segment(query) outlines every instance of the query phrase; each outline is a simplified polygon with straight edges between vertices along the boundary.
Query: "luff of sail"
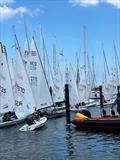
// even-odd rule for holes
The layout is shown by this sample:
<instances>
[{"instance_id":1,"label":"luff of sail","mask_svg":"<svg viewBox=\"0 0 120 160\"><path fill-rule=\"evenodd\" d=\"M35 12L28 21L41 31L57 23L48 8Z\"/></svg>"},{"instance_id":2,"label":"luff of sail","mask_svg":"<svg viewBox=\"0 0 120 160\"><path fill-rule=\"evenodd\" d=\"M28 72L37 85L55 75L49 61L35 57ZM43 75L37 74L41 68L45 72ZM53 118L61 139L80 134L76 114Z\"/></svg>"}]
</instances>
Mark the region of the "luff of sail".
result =
<instances>
[{"instance_id":1,"label":"luff of sail","mask_svg":"<svg viewBox=\"0 0 120 160\"><path fill-rule=\"evenodd\" d=\"M11 78L12 82L12 86L14 89L15 81L15 70L14 66L13 59L10 59L9 57L8 62L10 73Z\"/></svg>"},{"instance_id":2,"label":"luff of sail","mask_svg":"<svg viewBox=\"0 0 120 160\"><path fill-rule=\"evenodd\" d=\"M12 84L10 74L8 63L7 55L6 51L5 46L2 46L1 42L0 45L0 114L2 114L9 111L13 111L15 106L14 103L14 97L12 88Z\"/></svg>"}]
</instances>

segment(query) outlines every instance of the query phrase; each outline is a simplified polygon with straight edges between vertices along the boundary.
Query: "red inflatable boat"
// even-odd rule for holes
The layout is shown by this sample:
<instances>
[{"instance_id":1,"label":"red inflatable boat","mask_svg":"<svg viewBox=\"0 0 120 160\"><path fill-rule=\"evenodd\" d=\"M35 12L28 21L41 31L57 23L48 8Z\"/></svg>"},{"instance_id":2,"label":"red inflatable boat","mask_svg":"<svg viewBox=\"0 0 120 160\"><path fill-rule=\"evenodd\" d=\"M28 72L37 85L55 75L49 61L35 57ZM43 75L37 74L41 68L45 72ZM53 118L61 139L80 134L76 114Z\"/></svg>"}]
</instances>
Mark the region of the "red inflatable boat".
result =
<instances>
[{"instance_id":1,"label":"red inflatable boat","mask_svg":"<svg viewBox=\"0 0 120 160\"><path fill-rule=\"evenodd\" d=\"M120 133L120 116L104 116L106 117L98 116L90 118L87 117L79 113L77 113L75 118L72 122L72 124L78 128L83 129L89 130L90 129L95 130L106 131L117 132L119 131Z\"/></svg>"}]
</instances>

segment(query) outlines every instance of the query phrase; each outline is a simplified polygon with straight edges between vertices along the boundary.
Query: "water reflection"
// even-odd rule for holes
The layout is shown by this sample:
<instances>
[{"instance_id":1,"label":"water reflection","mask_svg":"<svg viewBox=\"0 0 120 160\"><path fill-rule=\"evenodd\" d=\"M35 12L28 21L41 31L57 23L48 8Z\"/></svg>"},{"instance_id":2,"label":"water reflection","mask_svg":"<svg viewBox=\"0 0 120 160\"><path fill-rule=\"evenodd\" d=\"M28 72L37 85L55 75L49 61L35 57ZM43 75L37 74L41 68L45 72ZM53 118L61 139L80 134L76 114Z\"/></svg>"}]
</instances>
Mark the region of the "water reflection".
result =
<instances>
[{"instance_id":1,"label":"water reflection","mask_svg":"<svg viewBox=\"0 0 120 160\"><path fill-rule=\"evenodd\" d=\"M67 150L68 156L65 158L68 160L72 160L72 159L76 160L76 147L74 142L73 144L73 140L74 132L70 125L67 125L66 128L66 138L65 136L66 140Z\"/></svg>"}]
</instances>

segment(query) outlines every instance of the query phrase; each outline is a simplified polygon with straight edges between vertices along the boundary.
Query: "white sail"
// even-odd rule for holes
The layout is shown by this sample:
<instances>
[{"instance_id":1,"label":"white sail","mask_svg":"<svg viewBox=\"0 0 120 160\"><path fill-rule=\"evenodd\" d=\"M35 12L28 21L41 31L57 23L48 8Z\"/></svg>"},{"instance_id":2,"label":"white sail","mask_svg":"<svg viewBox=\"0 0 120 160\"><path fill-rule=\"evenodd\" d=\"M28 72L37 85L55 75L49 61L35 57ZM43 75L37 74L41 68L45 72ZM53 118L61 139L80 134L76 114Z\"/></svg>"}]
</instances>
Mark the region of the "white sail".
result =
<instances>
[{"instance_id":1,"label":"white sail","mask_svg":"<svg viewBox=\"0 0 120 160\"><path fill-rule=\"evenodd\" d=\"M55 71L54 81L53 90L53 94L52 94L54 102L60 102L64 100L63 86L62 81L62 76L60 71L60 67L58 64Z\"/></svg>"},{"instance_id":2,"label":"white sail","mask_svg":"<svg viewBox=\"0 0 120 160\"><path fill-rule=\"evenodd\" d=\"M12 82L12 87L16 86L15 85L15 71L13 59L10 59L9 57L8 62L10 73L11 78Z\"/></svg>"},{"instance_id":3,"label":"white sail","mask_svg":"<svg viewBox=\"0 0 120 160\"><path fill-rule=\"evenodd\" d=\"M15 107L16 114L18 117L19 118L24 117L34 112L36 107L36 105L33 95L29 80L29 78L28 78L26 70L24 66L22 57L18 42L16 37L15 35L16 45L16 62L15 79L15 101L16 109Z\"/></svg>"},{"instance_id":4,"label":"white sail","mask_svg":"<svg viewBox=\"0 0 120 160\"><path fill-rule=\"evenodd\" d=\"M31 43L30 50L30 68L29 75L30 81L34 96L35 96L35 98L37 105L37 109L40 109L53 105L53 103L50 93L46 77L43 67L40 56L37 49L34 38L33 36Z\"/></svg>"},{"instance_id":5,"label":"white sail","mask_svg":"<svg viewBox=\"0 0 120 160\"><path fill-rule=\"evenodd\" d=\"M81 68L80 80L78 88L79 96L80 102L84 102L86 99L86 91L87 87L85 77L85 73L84 68Z\"/></svg>"},{"instance_id":6,"label":"white sail","mask_svg":"<svg viewBox=\"0 0 120 160\"><path fill-rule=\"evenodd\" d=\"M0 44L0 112L1 114L9 111L13 111L15 105L14 104L14 98L13 94L12 85L10 74L8 63L7 54L4 46L2 46L1 42Z\"/></svg>"},{"instance_id":7,"label":"white sail","mask_svg":"<svg viewBox=\"0 0 120 160\"><path fill-rule=\"evenodd\" d=\"M23 58L24 65L25 67L28 74L29 72L29 55L30 57L29 45L27 40L26 38L23 50L23 56L22 54Z\"/></svg>"},{"instance_id":8,"label":"white sail","mask_svg":"<svg viewBox=\"0 0 120 160\"><path fill-rule=\"evenodd\" d=\"M78 102L79 104L79 97L77 87L75 78L72 66L71 65L69 67L68 74L66 72L66 75L69 75L68 76L67 80L68 78L69 90L69 95L70 105L73 106L77 104Z\"/></svg>"},{"instance_id":9,"label":"white sail","mask_svg":"<svg viewBox=\"0 0 120 160\"><path fill-rule=\"evenodd\" d=\"M110 100L114 99L115 94L116 96L117 90L117 84L118 86L117 76L115 70L112 70L111 74L107 76L107 80L103 83L103 93L106 99L106 100Z\"/></svg>"}]
</instances>

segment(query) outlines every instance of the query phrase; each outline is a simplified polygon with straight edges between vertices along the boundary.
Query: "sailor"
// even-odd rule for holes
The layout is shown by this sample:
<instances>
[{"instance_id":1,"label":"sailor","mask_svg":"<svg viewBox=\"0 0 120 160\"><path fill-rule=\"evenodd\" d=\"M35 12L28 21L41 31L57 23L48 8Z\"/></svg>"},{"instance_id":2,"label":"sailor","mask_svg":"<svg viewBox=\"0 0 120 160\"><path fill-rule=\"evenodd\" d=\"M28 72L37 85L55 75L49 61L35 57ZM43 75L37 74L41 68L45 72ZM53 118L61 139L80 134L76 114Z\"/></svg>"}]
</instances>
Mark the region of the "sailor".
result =
<instances>
[{"instance_id":1,"label":"sailor","mask_svg":"<svg viewBox=\"0 0 120 160\"><path fill-rule=\"evenodd\" d=\"M30 125L34 124L34 120L33 115L29 115L26 119L26 123L29 125Z\"/></svg>"},{"instance_id":2,"label":"sailor","mask_svg":"<svg viewBox=\"0 0 120 160\"><path fill-rule=\"evenodd\" d=\"M33 119L39 121L40 117L39 111L36 111L33 115Z\"/></svg>"},{"instance_id":3,"label":"sailor","mask_svg":"<svg viewBox=\"0 0 120 160\"><path fill-rule=\"evenodd\" d=\"M15 119L19 119L18 118L16 115L16 114L15 111L11 112L11 118Z\"/></svg>"},{"instance_id":4,"label":"sailor","mask_svg":"<svg viewBox=\"0 0 120 160\"><path fill-rule=\"evenodd\" d=\"M114 102L111 108L112 111L113 109L113 108L116 104L117 106L117 111L120 115L120 92L119 94L118 92L117 97Z\"/></svg>"},{"instance_id":5,"label":"sailor","mask_svg":"<svg viewBox=\"0 0 120 160\"><path fill-rule=\"evenodd\" d=\"M10 116L10 112L8 112L4 114L2 119L4 123L5 122L10 121L11 120Z\"/></svg>"},{"instance_id":6,"label":"sailor","mask_svg":"<svg viewBox=\"0 0 120 160\"><path fill-rule=\"evenodd\" d=\"M104 95L102 95L102 99L103 103L107 103L106 99Z\"/></svg>"}]
</instances>

